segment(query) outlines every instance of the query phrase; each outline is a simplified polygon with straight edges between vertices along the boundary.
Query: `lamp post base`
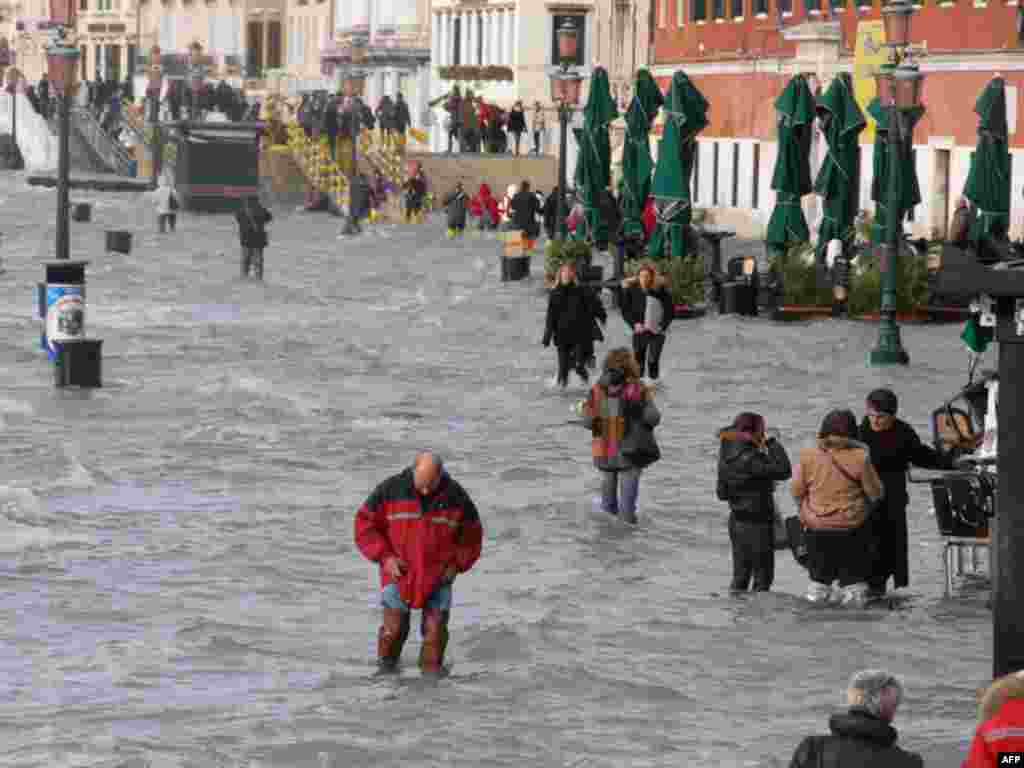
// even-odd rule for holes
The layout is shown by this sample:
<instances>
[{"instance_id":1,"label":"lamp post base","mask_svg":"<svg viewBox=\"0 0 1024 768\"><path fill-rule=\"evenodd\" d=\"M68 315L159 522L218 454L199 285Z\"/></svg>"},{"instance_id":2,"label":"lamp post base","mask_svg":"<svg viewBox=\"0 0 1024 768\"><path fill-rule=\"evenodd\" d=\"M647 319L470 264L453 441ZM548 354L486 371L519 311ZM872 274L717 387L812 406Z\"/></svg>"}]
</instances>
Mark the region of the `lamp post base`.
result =
<instances>
[{"instance_id":1,"label":"lamp post base","mask_svg":"<svg viewBox=\"0 0 1024 768\"><path fill-rule=\"evenodd\" d=\"M886 314L882 317L877 346L869 354L869 364L873 366L894 365L909 365L909 356L902 344L899 328L896 324L894 316Z\"/></svg>"}]
</instances>

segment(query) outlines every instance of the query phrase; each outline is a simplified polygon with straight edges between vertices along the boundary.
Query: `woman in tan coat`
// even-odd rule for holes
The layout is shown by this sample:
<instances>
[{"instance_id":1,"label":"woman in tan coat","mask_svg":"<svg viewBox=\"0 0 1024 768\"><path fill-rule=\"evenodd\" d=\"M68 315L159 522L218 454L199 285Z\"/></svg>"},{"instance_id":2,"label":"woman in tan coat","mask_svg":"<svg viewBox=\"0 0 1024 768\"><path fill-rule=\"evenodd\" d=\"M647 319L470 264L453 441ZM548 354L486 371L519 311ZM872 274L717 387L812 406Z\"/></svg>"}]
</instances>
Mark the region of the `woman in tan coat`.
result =
<instances>
[{"instance_id":1,"label":"woman in tan coat","mask_svg":"<svg viewBox=\"0 0 1024 768\"><path fill-rule=\"evenodd\" d=\"M855 417L850 410L837 410L828 414L821 425L816 447L802 449L792 479L792 492L799 506L801 522L805 528L811 583L806 597L813 602L828 601L833 597L832 583L838 579L840 591L836 596L844 604L864 604L867 592L867 580L872 565L870 532L866 524L871 506L883 496L882 484L871 463L867 448L856 440L858 429Z\"/></svg>"}]
</instances>

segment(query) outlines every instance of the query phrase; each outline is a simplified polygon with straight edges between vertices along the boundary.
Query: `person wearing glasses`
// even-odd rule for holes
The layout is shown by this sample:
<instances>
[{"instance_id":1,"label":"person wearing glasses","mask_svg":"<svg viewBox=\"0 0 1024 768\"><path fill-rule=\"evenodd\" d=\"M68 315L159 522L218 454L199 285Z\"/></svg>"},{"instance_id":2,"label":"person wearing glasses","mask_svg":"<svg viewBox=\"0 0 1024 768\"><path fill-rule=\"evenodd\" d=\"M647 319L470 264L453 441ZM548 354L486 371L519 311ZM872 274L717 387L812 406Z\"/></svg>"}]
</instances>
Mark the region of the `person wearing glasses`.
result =
<instances>
[{"instance_id":1,"label":"person wearing glasses","mask_svg":"<svg viewBox=\"0 0 1024 768\"><path fill-rule=\"evenodd\" d=\"M897 418L898 397L890 389L875 389L866 398L866 416L860 427L860 440L869 447L871 461L882 481L885 491L884 499L876 507L872 516L870 528L877 554L868 581L868 598L875 598L885 594L889 577L893 577L894 589L909 586L909 571L907 517L908 496L906 474L909 466L931 469L952 469L952 458L947 458L922 443L915 430L907 423Z\"/></svg>"}]
</instances>

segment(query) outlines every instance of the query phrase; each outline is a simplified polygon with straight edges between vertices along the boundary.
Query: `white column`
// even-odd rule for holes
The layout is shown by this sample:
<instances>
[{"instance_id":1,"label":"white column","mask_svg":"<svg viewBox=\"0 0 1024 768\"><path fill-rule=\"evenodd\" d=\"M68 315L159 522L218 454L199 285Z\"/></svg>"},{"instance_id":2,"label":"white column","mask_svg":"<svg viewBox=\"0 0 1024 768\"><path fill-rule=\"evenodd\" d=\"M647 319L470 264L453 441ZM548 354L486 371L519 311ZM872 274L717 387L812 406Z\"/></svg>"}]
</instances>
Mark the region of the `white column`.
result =
<instances>
[{"instance_id":1,"label":"white column","mask_svg":"<svg viewBox=\"0 0 1024 768\"><path fill-rule=\"evenodd\" d=\"M498 35L498 10L487 11L487 64L496 67L500 66L502 61L502 56L501 39Z\"/></svg>"},{"instance_id":2,"label":"white column","mask_svg":"<svg viewBox=\"0 0 1024 768\"><path fill-rule=\"evenodd\" d=\"M517 67L519 58L518 53L518 48L520 43L519 36L519 20L517 12L514 9L511 13L512 24L511 43L511 59L510 64L513 68Z\"/></svg>"},{"instance_id":3,"label":"white column","mask_svg":"<svg viewBox=\"0 0 1024 768\"><path fill-rule=\"evenodd\" d=\"M432 59L431 65L438 67L447 65L449 57L448 50L449 41L448 26L448 14L444 13L438 13L435 17L438 27L438 53L436 57Z\"/></svg>"},{"instance_id":4,"label":"white column","mask_svg":"<svg viewBox=\"0 0 1024 768\"><path fill-rule=\"evenodd\" d=\"M478 20L478 15L475 11L471 11L465 15L468 31L468 56L465 63L474 66L478 64L477 51L479 35Z\"/></svg>"},{"instance_id":5,"label":"white column","mask_svg":"<svg viewBox=\"0 0 1024 768\"><path fill-rule=\"evenodd\" d=\"M460 63L464 66L468 64L469 51L468 36L468 21L469 17L467 13L460 12L456 15L459 22L460 34L459 42L460 44Z\"/></svg>"},{"instance_id":6,"label":"white column","mask_svg":"<svg viewBox=\"0 0 1024 768\"><path fill-rule=\"evenodd\" d=\"M504 26L503 30L504 36L503 53L504 51L505 66L513 67L515 61L514 48L514 31L515 15L513 10L506 10L504 13Z\"/></svg>"},{"instance_id":7,"label":"white column","mask_svg":"<svg viewBox=\"0 0 1024 768\"><path fill-rule=\"evenodd\" d=\"M442 13L442 60L445 66L450 66L454 60L453 41L453 15L449 12Z\"/></svg>"},{"instance_id":8,"label":"white column","mask_svg":"<svg viewBox=\"0 0 1024 768\"><path fill-rule=\"evenodd\" d=\"M486 10L481 12L481 32L483 43L482 54L480 64L483 66L490 64L491 32L491 12Z\"/></svg>"},{"instance_id":9,"label":"white column","mask_svg":"<svg viewBox=\"0 0 1024 768\"><path fill-rule=\"evenodd\" d=\"M441 40L440 35L440 14L432 14L431 35L431 66L440 66L440 44Z\"/></svg>"},{"instance_id":10,"label":"white column","mask_svg":"<svg viewBox=\"0 0 1024 768\"><path fill-rule=\"evenodd\" d=\"M493 55L494 63L499 66L504 64L503 26L504 14L504 10L496 10L494 13L494 42Z\"/></svg>"}]
</instances>

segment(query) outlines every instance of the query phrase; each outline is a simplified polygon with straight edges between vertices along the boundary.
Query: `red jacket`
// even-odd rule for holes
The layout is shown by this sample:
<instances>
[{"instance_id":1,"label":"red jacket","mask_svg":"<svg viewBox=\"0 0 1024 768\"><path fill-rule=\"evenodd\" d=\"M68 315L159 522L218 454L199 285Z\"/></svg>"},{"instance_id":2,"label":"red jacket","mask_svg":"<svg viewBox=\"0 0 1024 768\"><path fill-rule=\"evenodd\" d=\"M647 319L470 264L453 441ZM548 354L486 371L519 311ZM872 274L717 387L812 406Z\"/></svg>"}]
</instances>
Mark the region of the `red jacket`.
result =
<instances>
[{"instance_id":1,"label":"red jacket","mask_svg":"<svg viewBox=\"0 0 1024 768\"><path fill-rule=\"evenodd\" d=\"M645 239L650 239L652 233L656 224L656 216L653 196L649 196L646 202L641 219L645 234Z\"/></svg>"},{"instance_id":2,"label":"red jacket","mask_svg":"<svg viewBox=\"0 0 1024 768\"><path fill-rule=\"evenodd\" d=\"M1024 752L1024 699L1011 699L1004 702L993 717L978 726L967 756L962 768L998 768L998 752Z\"/></svg>"},{"instance_id":3,"label":"red jacket","mask_svg":"<svg viewBox=\"0 0 1024 768\"><path fill-rule=\"evenodd\" d=\"M490 188L486 183L480 185L478 195L471 200L471 211L474 216L483 217L485 210L489 215L492 226L497 226L499 219L498 201L492 196Z\"/></svg>"},{"instance_id":4,"label":"red jacket","mask_svg":"<svg viewBox=\"0 0 1024 768\"><path fill-rule=\"evenodd\" d=\"M480 556L483 532L477 509L462 486L445 474L437 491L430 498L419 495L413 484L413 468L408 469L387 479L377 487L359 510L355 518L355 542L366 559L380 563L381 586L385 587L394 580L383 565L393 555L406 562L406 571L398 582L400 597L412 609L421 609L430 595L440 583L447 567L453 563L459 573L467 573Z\"/></svg>"}]
</instances>

